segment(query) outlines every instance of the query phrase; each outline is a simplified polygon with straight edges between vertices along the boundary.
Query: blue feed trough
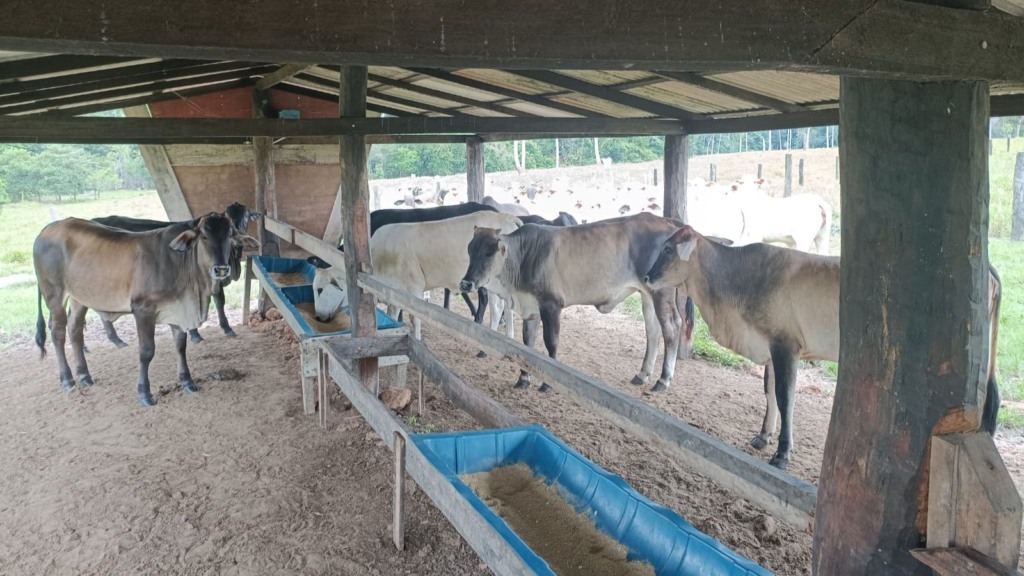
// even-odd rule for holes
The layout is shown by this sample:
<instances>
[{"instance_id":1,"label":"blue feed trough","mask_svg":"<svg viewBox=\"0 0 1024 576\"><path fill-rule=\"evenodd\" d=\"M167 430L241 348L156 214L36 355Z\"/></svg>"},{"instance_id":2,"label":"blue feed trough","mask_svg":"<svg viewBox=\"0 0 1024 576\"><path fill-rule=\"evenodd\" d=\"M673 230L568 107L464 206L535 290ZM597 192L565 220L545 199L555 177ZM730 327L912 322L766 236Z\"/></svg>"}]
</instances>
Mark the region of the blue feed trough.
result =
<instances>
[{"instance_id":1,"label":"blue feed trough","mask_svg":"<svg viewBox=\"0 0 1024 576\"><path fill-rule=\"evenodd\" d=\"M531 550L500 517L491 510L458 476L486 471L501 466L522 463L528 465L535 475L554 487L577 511L593 518L597 528L629 548L629 560L641 560L651 564L658 576L769 576L771 572L734 552L721 543L698 530L677 514L641 495L619 477L609 473L562 442L539 425L516 428L437 434L417 434L410 437L429 462L440 471L462 497L508 542L511 547L537 575L555 575L546 561Z\"/></svg>"},{"instance_id":2,"label":"blue feed trough","mask_svg":"<svg viewBox=\"0 0 1024 576\"><path fill-rule=\"evenodd\" d=\"M267 278L272 284L277 285L269 274L302 274L307 280L308 285L313 283L316 267L302 259L261 256L253 256L254 266L261 269L266 274Z\"/></svg>"}]
</instances>

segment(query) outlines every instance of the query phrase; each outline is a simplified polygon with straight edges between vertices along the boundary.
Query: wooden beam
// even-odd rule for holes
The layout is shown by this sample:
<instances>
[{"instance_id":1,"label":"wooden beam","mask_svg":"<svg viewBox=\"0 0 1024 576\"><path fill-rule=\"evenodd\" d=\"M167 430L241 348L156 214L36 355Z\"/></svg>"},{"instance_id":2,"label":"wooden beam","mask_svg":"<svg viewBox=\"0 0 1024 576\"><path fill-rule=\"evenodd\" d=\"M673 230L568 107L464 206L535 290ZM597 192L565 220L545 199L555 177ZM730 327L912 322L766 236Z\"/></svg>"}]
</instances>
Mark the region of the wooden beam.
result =
<instances>
[{"instance_id":1,"label":"wooden beam","mask_svg":"<svg viewBox=\"0 0 1024 576\"><path fill-rule=\"evenodd\" d=\"M839 377L820 479L814 540L814 570L816 574L871 575L880 573L930 575L909 553L918 546L927 523L928 453L931 435L975 431L979 425L986 387L982 378L988 362L988 169L987 165L988 87L985 82L931 83L843 78L841 85L840 153L842 164L842 249Z\"/></svg>"},{"instance_id":2,"label":"wooden beam","mask_svg":"<svg viewBox=\"0 0 1024 576\"><path fill-rule=\"evenodd\" d=\"M679 220L685 223L688 222L687 211L687 170L689 154L688 149L688 138L684 135L665 136L664 149L664 201L663 208L665 217Z\"/></svg>"},{"instance_id":3,"label":"wooden beam","mask_svg":"<svg viewBox=\"0 0 1024 576\"><path fill-rule=\"evenodd\" d=\"M402 356L410 354L409 336L404 335L400 336L352 337L330 339L323 345L331 350L332 354L337 357L348 360L352 360L373 357L396 356Z\"/></svg>"},{"instance_id":4,"label":"wooden beam","mask_svg":"<svg viewBox=\"0 0 1024 576\"><path fill-rule=\"evenodd\" d=\"M387 102L426 111L430 111L451 116L471 117L473 115L463 112L456 108L447 108L419 102L392 95L378 90L373 90L368 92L368 97Z\"/></svg>"},{"instance_id":5,"label":"wooden beam","mask_svg":"<svg viewBox=\"0 0 1024 576\"><path fill-rule=\"evenodd\" d=\"M731 85L717 80L706 78L698 74L689 72L659 71L654 73L664 78L695 86L749 102L753 104L781 112L802 112L807 110L803 107L792 103L783 101L749 90Z\"/></svg>"},{"instance_id":6,"label":"wooden beam","mask_svg":"<svg viewBox=\"0 0 1024 576\"><path fill-rule=\"evenodd\" d=\"M482 202L485 195L485 178L484 143L477 137L469 137L466 141L467 188L467 200L474 202Z\"/></svg>"},{"instance_id":7,"label":"wooden beam","mask_svg":"<svg viewBox=\"0 0 1024 576\"><path fill-rule=\"evenodd\" d=\"M783 0L766 5L760 0L740 0L702 5L698 11L685 2L667 5L656 0L613 0L609 3L575 6L532 0L504 4L399 0L394 3L319 3L314 0L258 4L242 12L230 5L193 0L150 7L131 0L110 0L101 4L61 0L19 4L19 10L0 20L0 49L31 52L74 53L386 66L487 67L510 69L661 69L691 71L751 69L778 69L919 79L960 78L1024 81L1024 21L998 11L974 12L894 0L853 0L845 2ZM311 14L316 18L318 34L309 32ZM501 41L495 38L493 23L501 23Z\"/></svg>"},{"instance_id":8,"label":"wooden beam","mask_svg":"<svg viewBox=\"0 0 1024 576\"><path fill-rule=\"evenodd\" d=\"M512 116L537 116L536 114L532 114L504 106L477 100L422 86L417 85L407 81L397 80L383 76L371 74L367 77L370 81L430 97L459 103L464 105L492 111Z\"/></svg>"},{"instance_id":9,"label":"wooden beam","mask_svg":"<svg viewBox=\"0 0 1024 576\"><path fill-rule=\"evenodd\" d=\"M816 110L797 113L779 114L770 114L731 118L706 118L691 120L684 125L688 134L713 134L747 132L809 127L838 124L840 110L836 109Z\"/></svg>"},{"instance_id":10,"label":"wooden beam","mask_svg":"<svg viewBox=\"0 0 1024 576\"><path fill-rule=\"evenodd\" d=\"M127 87L75 95L67 97L36 101L24 104L0 107L0 113L12 115L58 109L80 104L157 92L173 91L183 88L213 84L218 82L241 79L256 75L271 68L265 65L251 68L244 68L218 73L186 78L180 78Z\"/></svg>"},{"instance_id":11,"label":"wooden beam","mask_svg":"<svg viewBox=\"0 0 1024 576\"><path fill-rule=\"evenodd\" d=\"M163 86L169 86L171 81L187 78L191 80L204 77L211 77L216 80L237 78L239 74L213 76L219 73L246 70L258 66L250 63L225 62L199 65L176 65L153 71L88 82L81 82L44 89L38 89L0 96L0 107L5 107L32 102L44 102L52 100L58 103L72 100L54 100L74 96L95 98L108 97L113 89L135 87L135 91L128 94L158 90ZM0 113L8 113L8 108L0 108ZM120 69L102 71L109 74Z\"/></svg>"},{"instance_id":12,"label":"wooden beam","mask_svg":"<svg viewBox=\"0 0 1024 576\"><path fill-rule=\"evenodd\" d=\"M359 283L388 302L392 303L449 334L474 346L482 346L500 356L507 356L516 364L528 370L544 374L546 382L573 392L573 396L581 405L640 438L657 444L671 451L683 464L736 494L764 508L777 518L803 530L810 526L814 513L815 487L678 420L652 407L644 401L630 396L519 343L432 304L423 301L368 274L359 274Z\"/></svg>"},{"instance_id":13,"label":"wooden beam","mask_svg":"<svg viewBox=\"0 0 1024 576\"><path fill-rule=\"evenodd\" d=\"M21 78L28 78L59 74L64 74L74 71L104 69L117 67L139 61L139 57L71 55L63 55L45 56L11 61L0 63L0 82L6 82ZM8 18L14 15L8 13Z\"/></svg>"},{"instance_id":14,"label":"wooden beam","mask_svg":"<svg viewBox=\"0 0 1024 576\"><path fill-rule=\"evenodd\" d=\"M140 145L139 150L148 170L169 221L178 221L190 219L192 215L164 147L160 145ZM126 118L149 118L150 114L148 107L143 105L123 109Z\"/></svg>"},{"instance_id":15,"label":"wooden beam","mask_svg":"<svg viewBox=\"0 0 1024 576\"><path fill-rule=\"evenodd\" d=\"M1024 17L1024 3L1020 0L992 0L992 6L1007 13L1017 17Z\"/></svg>"},{"instance_id":16,"label":"wooden beam","mask_svg":"<svg viewBox=\"0 0 1024 576\"><path fill-rule=\"evenodd\" d=\"M445 396L457 407L471 416L484 427L489 428L515 427L525 425L524 421L508 411L505 407L471 385L450 370L420 341L409 336L408 341L408 354L412 362L417 365L429 380L437 384Z\"/></svg>"},{"instance_id":17,"label":"wooden beam","mask_svg":"<svg viewBox=\"0 0 1024 576\"><path fill-rule=\"evenodd\" d=\"M515 74L562 88L625 106L661 117L673 119L691 119L697 117L694 113L672 106L631 94L620 92L612 88L591 83L555 72L544 70L516 70Z\"/></svg>"},{"instance_id":18,"label":"wooden beam","mask_svg":"<svg viewBox=\"0 0 1024 576\"><path fill-rule=\"evenodd\" d=\"M295 63L283 65L275 70L264 75L255 85L256 90L263 91L295 75L315 66L315 64Z\"/></svg>"},{"instance_id":19,"label":"wooden beam","mask_svg":"<svg viewBox=\"0 0 1024 576\"><path fill-rule=\"evenodd\" d=\"M130 143L140 140L166 139L170 144L179 139L208 139L266 136L274 138L351 135L411 135L432 134L474 135L484 133L511 133L601 135L648 135L681 134L684 126L680 121L648 119L493 118L476 117L442 118L417 117L385 118L350 117L335 119L278 120L274 119L190 118L118 118L18 117L0 117L0 141L16 138L33 138L39 142L73 142L94 137Z\"/></svg>"},{"instance_id":20,"label":"wooden beam","mask_svg":"<svg viewBox=\"0 0 1024 576\"><path fill-rule=\"evenodd\" d=\"M560 111L584 117L609 117L608 115L572 105L550 100L550 95L532 95L469 78L463 77L450 72L428 68L410 67L406 70L454 84L483 91Z\"/></svg>"}]
</instances>

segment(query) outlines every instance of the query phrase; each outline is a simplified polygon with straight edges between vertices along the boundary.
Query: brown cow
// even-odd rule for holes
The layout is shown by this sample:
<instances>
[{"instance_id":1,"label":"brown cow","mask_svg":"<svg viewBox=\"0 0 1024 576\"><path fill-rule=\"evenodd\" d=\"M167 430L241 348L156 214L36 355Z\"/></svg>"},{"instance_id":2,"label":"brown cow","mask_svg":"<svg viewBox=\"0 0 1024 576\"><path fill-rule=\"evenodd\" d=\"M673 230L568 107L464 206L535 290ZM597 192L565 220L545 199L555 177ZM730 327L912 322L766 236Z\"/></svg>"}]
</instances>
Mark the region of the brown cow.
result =
<instances>
[{"instance_id":1,"label":"brown cow","mask_svg":"<svg viewBox=\"0 0 1024 576\"><path fill-rule=\"evenodd\" d=\"M223 215L212 213L185 223L178 223L148 232L127 232L85 220L70 218L48 224L34 242L33 255L39 291L36 343L44 357L46 332L42 311L43 298L50 312L50 322L63 388L69 392L76 384L63 349L69 322L79 384L84 387L93 383L85 360L83 330L86 313L91 308L108 318L130 313L135 317L140 349L139 403L150 407L156 403L150 392L148 369L155 351L154 332L156 323L171 324L179 356L178 377L184 392L197 392L186 362L186 331L198 327L207 317L210 297L216 285L231 275L230 256L234 239L249 245L257 244L253 238L238 233ZM70 301L70 312L64 309Z\"/></svg>"},{"instance_id":2,"label":"brown cow","mask_svg":"<svg viewBox=\"0 0 1024 576\"><path fill-rule=\"evenodd\" d=\"M692 297L716 342L759 364L765 364L764 381L767 406L761 432L750 443L759 451L770 443L781 413L781 429L777 450L770 462L783 470L788 464L793 444L792 425L797 370L800 360L838 360L840 335L839 312L840 261L838 257L829 257L758 243L736 248L724 246L709 240L688 226L683 226L667 240L644 281L654 290L680 286ZM990 335L990 370L986 405L983 409L982 428L994 434L999 398L994 372L999 296L998 278L991 267L990 308L993 314Z\"/></svg>"},{"instance_id":3,"label":"brown cow","mask_svg":"<svg viewBox=\"0 0 1024 576\"><path fill-rule=\"evenodd\" d=\"M640 372L631 381L638 386L645 383L653 372L659 341L664 334L665 350L661 374L652 390L665 391L672 381L683 326L679 307L681 299L676 289L651 290L644 285L642 279L662 244L679 226L678 222L645 213L570 227L555 227L527 224L510 234L501 234L495 229L477 228L469 246L470 264L459 289L466 291L485 286L504 298L523 319L523 341L532 348L540 319L543 326L544 343L550 356L556 358L560 327L560 315L563 308L575 305L594 305L601 313L608 313L633 292L640 292L647 339L646 353ZM523 370L515 387L528 387L531 376ZM684 337L688 342L692 331L692 316L688 315ZM685 306L686 312L692 312L692 306ZM543 383L541 392L549 388Z\"/></svg>"}]
</instances>

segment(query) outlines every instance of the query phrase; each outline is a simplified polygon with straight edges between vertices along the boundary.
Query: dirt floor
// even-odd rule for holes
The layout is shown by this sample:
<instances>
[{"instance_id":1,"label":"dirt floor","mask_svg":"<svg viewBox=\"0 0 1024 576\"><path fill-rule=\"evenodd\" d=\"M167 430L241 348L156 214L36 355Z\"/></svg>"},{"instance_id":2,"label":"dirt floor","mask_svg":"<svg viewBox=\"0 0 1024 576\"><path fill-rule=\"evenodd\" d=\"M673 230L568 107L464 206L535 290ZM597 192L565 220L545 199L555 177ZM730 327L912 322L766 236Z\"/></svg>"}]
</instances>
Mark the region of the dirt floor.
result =
<instances>
[{"instance_id":1,"label":"dirt floor","mask_svg":"<svg viewBox=\"0 0 1024 576\"><path fill-rule=\"evenodd\" d=\"M105 342L97 320L88 327L89 360L97 386L67 397L60 391L52 351L44 362L28 342L0 353L0 438L0 463L0 574L141 573L194 574L317 574L448 575L489 573L481 561L411 481L405 552L395 552L389 538L392 474L390 452L338 393L333 392L328 432L301 411L297 346L282 320L238 328L239 339L226 339L215 325L203 327L204 343L189 346L190 366L203 392L189 397L176 390L175 356L167 329L161 331L151 372L158 407L146 409L136 406L137 351L130 318L116 324L129 347L119 350ZM496 357L479 359L461 343L425 326L425 341L451 368L527 420L541 423L579 451L737 551L779 574L809 574L811 534L789 528L750 504L687 470L686 464L580 408L567 391L513 390L518 369ZM727 369L700 361L680 362L671 392L655 396L628 383L638 368L644 349L642 324L622 314L601 315L589 308L565 310L559 359L743 449L760 427L764 399L756 369ZM792 473L809 481L817 481L831 405L831 385L809 370L800 375ZM427 415L417 417L409 407L403 414L419 432L477 427L428 385ZM1024 478L1024 437L1000 433L996 442L1018 486ZM419 373L409 369L410 383Z\"/></svg>"}]
</instances>

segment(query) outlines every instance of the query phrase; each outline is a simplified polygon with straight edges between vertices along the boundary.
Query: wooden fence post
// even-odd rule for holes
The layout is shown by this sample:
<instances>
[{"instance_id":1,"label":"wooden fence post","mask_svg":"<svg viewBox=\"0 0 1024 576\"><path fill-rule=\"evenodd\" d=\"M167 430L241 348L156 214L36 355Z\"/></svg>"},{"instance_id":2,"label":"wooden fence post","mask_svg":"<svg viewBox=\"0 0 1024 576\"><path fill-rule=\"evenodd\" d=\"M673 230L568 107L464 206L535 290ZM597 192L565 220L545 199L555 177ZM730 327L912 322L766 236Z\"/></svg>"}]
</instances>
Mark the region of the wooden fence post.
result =
<instances>
[{"instance_id":1,"label":"wooden fence post","mask_svg":"<svg viewBox=\"0 0 1024 576\"><path fill-rule=\"evenodd\" d=\"M803 188L804 185L804 158L800 158L798 165L798 185Z\"/></svg>"},{"instance_id":2,"label":"wooden fence post","mask_svg":"<svg viewBox=\"0 0 1024 576\"><path fill-rule=\"evenodd\" d=\"M484 153L484 144L480 137L467 137L466 142L467 176L467 201L481 203L485 195L485 176Z\"/></svg>"},{"instance_id":3,"label":"wooden fence post","mask_svg":"<svg viewBox=\"0 0 1024 576\"><path fill-rule=\"evenodd\" d=\"M792 154L788 153L785 156L784 190L783 197L790 197L792 194L793 184L792 179L793 173L792 159Z\"/></svg>"},{"instance_id":4,"label":"wooden fence post","mask_svg":"<svg viewBox=\"0 0 1024 576\"><path fill-rule=\"evenodd\" d=\"M1019 152L1016 156L1016 160L1013 184L1013 193L1012 214L1011 241L1024 241L1024 152Z\"/></svg>"},{"instance_id":5,"label":"wooden fence post","mask_svg":"<svg viewBox=\"0 0 1024 576\"><path fill-rule=\"evenodd\" d=\"M715 164L711 162L709 169L709 180L712 182L717 182L717 168Z\"/></svg>"},{"instance_id":6,"label":"wooden fence post","mask_svg":"<svg viewBox=\"0 0 1024 576\"><path fill-rule=\"evenodd\" d=\"M763 167L761 163L758 163L757 168L757 178L760 179L762 178L762 169Z\"/></svg>"}]
</instances>

